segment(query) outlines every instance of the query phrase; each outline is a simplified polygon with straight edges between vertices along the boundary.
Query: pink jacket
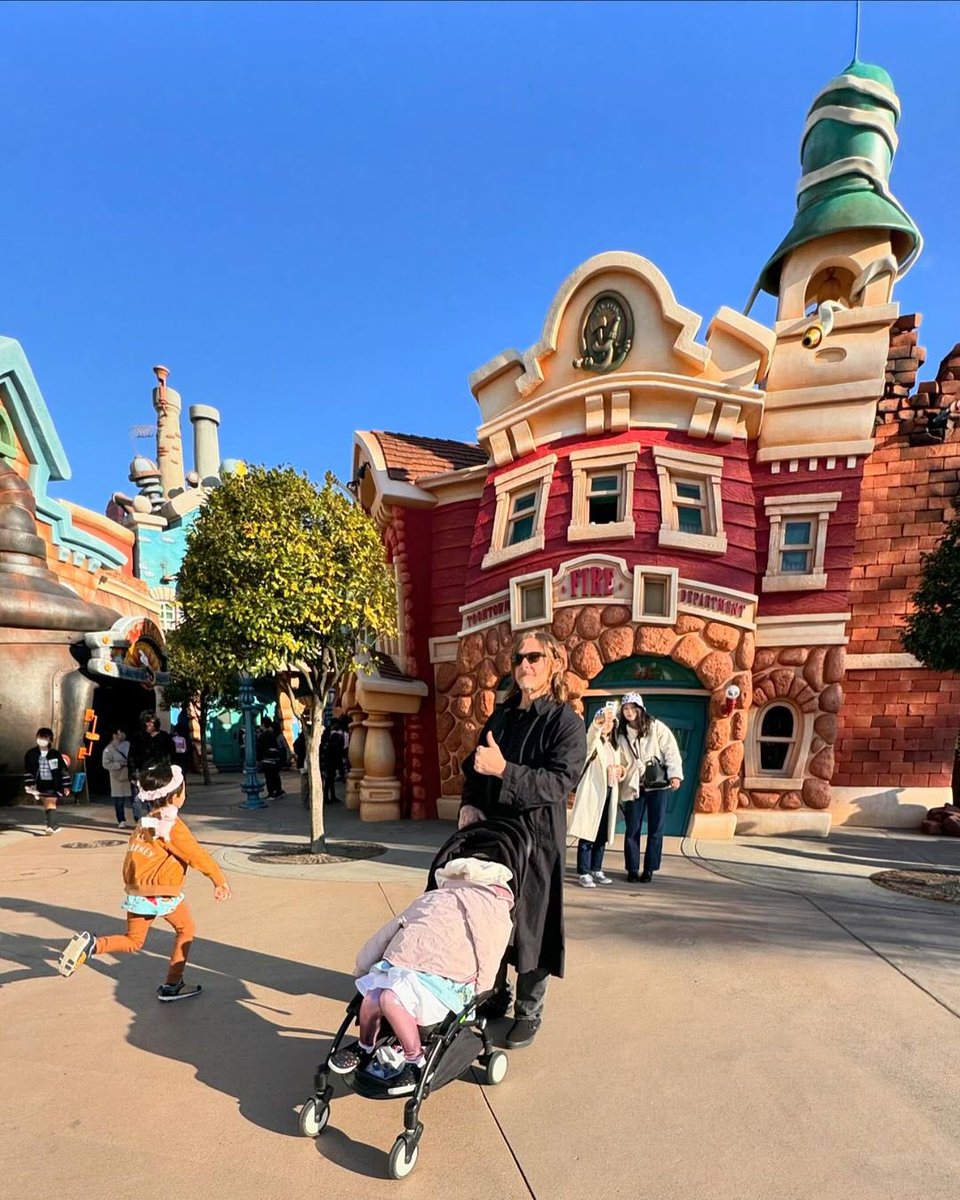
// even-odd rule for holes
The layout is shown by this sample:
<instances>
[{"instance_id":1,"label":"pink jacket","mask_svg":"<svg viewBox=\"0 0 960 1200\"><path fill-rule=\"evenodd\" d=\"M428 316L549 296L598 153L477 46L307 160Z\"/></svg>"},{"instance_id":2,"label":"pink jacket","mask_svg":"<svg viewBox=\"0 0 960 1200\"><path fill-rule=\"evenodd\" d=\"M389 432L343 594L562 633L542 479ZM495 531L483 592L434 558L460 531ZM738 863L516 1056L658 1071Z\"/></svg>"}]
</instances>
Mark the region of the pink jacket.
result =
<instances>
[{"instance_id":1,"label":"pink jacket","mask_svg":"<svg viewBox=\"0 0 960 1200\"><path fill-rule=\"evenodd\" d=\"M492 987L511 934L511 900L490 886L458 878L440 881L439 889L422 895L369 939L358 953L355 970L358 977L364 974L377 962L385 957L394 965L442 976L460 983L475 981L480 993Z\"/></svg>"}]
</instances>

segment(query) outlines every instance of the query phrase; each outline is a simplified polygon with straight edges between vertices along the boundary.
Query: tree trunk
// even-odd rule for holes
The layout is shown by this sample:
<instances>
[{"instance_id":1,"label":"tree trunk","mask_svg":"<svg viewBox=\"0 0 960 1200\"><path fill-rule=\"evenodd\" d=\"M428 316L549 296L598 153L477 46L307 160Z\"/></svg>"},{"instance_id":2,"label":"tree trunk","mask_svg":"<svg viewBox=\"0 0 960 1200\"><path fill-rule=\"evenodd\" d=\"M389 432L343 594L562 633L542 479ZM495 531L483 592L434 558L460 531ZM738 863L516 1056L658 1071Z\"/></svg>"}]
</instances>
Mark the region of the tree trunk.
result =
<instances>
[{"instance_id":1,"label":"tree trunk","mask_svg":"<svg viewBox=\"0 0 960 1200\"><path fill-rule=\"evenodd\" d=\"M209 786L211 781L207 753L207 722L209 703L209 697L206 693L202 693L198 701L199 717L199 736L201 769L205 786Z\"/></svg>"},{"instance_id":2,"label":"tree trunk","mask_svg":"<svg viewBox=\"0 0 960 1200\"><path fill-rule=\"evenodd\" d=\"M306 743L306 765L308 774L310 803L310 853L326 853L326 843L324 826L323 791L323 783L320 762L320 745L323 731L322 716L323 707L321 699L314 698L313 711L320 718L303 724Z\"/></svg>"}]
</instances>

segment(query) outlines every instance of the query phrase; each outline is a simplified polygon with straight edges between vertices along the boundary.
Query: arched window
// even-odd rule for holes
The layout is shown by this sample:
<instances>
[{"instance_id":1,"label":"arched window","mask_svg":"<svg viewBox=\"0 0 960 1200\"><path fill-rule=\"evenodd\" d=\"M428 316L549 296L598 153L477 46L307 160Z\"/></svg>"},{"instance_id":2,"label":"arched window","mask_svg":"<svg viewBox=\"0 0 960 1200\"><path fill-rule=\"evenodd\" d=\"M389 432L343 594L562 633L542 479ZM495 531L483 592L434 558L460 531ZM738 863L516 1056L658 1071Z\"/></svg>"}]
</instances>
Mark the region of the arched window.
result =
<instances>
[{"instance_id":1,"label":"arched window","mask_svg":"<svg viewBox=\"0 0 960 1200\"><path fill-rule=\"evenodd\" d=\"M852 306L851 293L855 279L852 270L839 266L829 266L817 273L809 282L805 297L805 313L810 314L816 311L820 304L830 301L842 303L847 307Z\"/></svg>"},{"instance_id":2,"label":"arched window","mask_svg":"<svg viewBox=\"0 0 960 1200\"><path fill-rule=\"evenodd\" d=\"M782 703L772 703L762 710L760 720L758 741L760 773L766 775L789 775L793 767L798 737L798 722L792 707Z\"/></svg>"}]
</instances>

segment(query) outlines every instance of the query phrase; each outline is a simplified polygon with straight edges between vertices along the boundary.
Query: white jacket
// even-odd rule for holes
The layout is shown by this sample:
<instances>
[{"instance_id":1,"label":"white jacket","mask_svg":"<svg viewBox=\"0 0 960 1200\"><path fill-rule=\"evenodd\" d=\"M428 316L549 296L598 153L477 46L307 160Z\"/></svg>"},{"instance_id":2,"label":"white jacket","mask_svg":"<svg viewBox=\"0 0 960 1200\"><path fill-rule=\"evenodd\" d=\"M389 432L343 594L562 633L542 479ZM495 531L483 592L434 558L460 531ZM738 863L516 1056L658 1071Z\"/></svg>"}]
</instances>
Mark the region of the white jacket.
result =
<instances>
[{"instance_id":1,"label":"white jacket","mask_svg":"<svg viewBox=\"0 0 960 1200\"><path fill-rule=\"evenodd\" d=\"M621 764L626 772L620 784L619 799L621 803L636 799L642 788L642 778L647 762L651 759L658 759L665 763L668 779L683 779L682 759L675 736L663 722L653 718L650 729L646 736L638 738L634 730L628 730L626 738L620 738L618 748Z\"/></svg>"},{"instance_id":2,"label":"white jacket","mask_svg":"<svg viewBox=\"0 0 960 1200\"><path fill-rule=\"evenodd\" d=\"M607 793L607 768L618 763L619 759L617 751L609 740L602 737L599 726L592 721L587 731L587 764L576 791L574 804L569 817L568 836L577 837L587 841L596 841ZM615 835L617 816L616 800L610 805L607 816L606 843L611 843Z\"/></svg>"}]
</instances>

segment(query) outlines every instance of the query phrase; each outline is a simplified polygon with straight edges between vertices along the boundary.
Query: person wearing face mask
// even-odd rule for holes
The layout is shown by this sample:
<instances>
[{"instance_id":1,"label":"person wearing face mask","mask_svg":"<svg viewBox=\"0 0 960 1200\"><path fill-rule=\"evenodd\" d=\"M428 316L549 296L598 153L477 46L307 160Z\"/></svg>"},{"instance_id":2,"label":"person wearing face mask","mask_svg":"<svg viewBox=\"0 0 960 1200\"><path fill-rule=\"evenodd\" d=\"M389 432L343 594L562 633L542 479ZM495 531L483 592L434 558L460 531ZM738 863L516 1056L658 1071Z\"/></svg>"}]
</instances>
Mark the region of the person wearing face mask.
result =
<instances>
[{"instance_id":1,"label":"person wearing face mask","mask_svg":"<svg viewBox=\"0 0 960 1200\"><path fill-rule=\"evenodd\" d=\"M682 760L675 736L667 725L648 714L641 694L633 692L623 697L615 739L623 772L619 790L620 803L623 809L626 827L624 845L625 863L628 882L651 883L655 872L660 868L668 791L679 789L683 778ZM651 759L665 764L669 787L661 790L644 788L644 772ZM640 873L640 838L644 815L647 820L647 836L642 873Z\"/></svg>"},{"instance_id":2,"label":"person wearing face mask","mask_svg":"<svg viewBox=\"0 0 960 1200\"><path fill-rule=\"evenodd\" d=\"M53 734L51 729L44 727L37 730L35 746L30 748L25 755L25 790L41 802L45 810L45 834L49 836L59 832L61 828L57 816L57 801L60 796L68 796L70 789L70 777L63 754L53 744Z\"/></svg>"},{"instance_id":3,"label":"person wearing face mask","mask_svg":"<svg viewBox=\"0 0 960 1200\"><path fill-rule=\"evenodd\" d=\"M552 635L541 630L521 634L513 644L513 688L482 728L476 749L462 764L464 782L459 819L460 829L484 818L508 819L519 823L532 841L532 851L516 903L514 937L497 977L493 997L481 1008L485 1016L505 1016L511 1001L506 978L507 962L514 964L517 974L515 1020L504 1043L513 1049L532 1043L540 1027L549 975L562 976L564 961L563 894L567 797L576 785L586 759L586 737L583 721L567 704L567 689L560 647Z\"/></svg>"}]
</instances>

